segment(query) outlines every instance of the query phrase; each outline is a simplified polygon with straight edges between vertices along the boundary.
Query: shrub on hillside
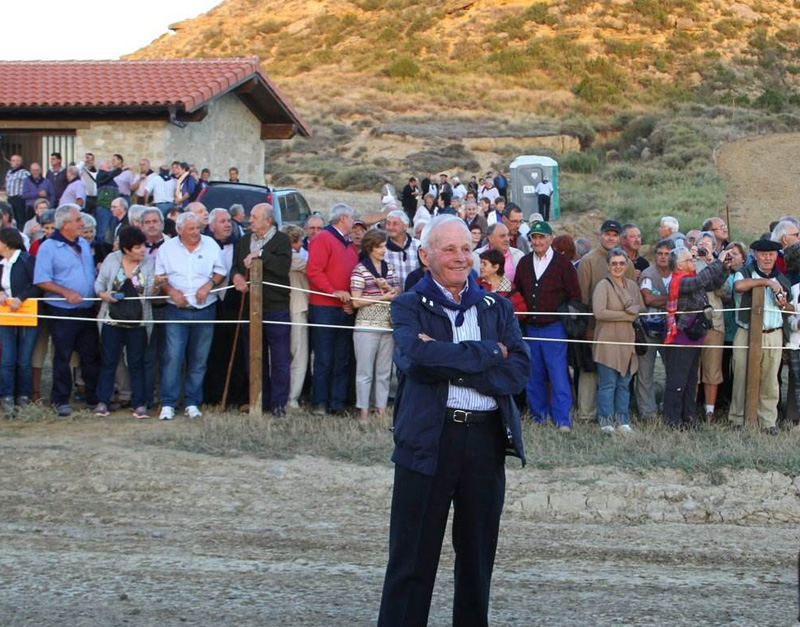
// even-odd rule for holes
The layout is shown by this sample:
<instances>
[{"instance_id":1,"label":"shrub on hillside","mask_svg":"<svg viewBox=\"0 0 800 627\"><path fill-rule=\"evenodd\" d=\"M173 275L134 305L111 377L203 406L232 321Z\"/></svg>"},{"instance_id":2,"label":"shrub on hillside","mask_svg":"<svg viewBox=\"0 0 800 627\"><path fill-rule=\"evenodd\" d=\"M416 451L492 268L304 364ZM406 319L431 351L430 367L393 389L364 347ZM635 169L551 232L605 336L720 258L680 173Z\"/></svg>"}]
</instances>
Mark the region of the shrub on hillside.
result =
<instances>
[{"instance_id":1,"label":"shrub on hillside","mask_svg":"<svg viewBox=\"0 0 800 627\"><path fill-rule=\"evenodd\" d=\"M447 145L440 145L430 149L417 152L408 156L403 162L411 171L431 171L435 173L456 168L467 171L476 171L480 170L480 165L474 158L474 154L461 143L452 143Z\"/></svg>"},{"instance_id":2,"label":"shrub on hillside","mask_svg":"<svg viewBox=\"0 0 800 627\"><path fill-rule=\"evenodd\" d=\"M598 170L601 164L601 158L599 153L593 151L584 153L574 152L570 152L565 155L559 160L559 164L562 169L567 172L590 174Z\"/></svg>"},{"instance_id":3,"label":"shrub on hillside","mask_svg":"<svg viewBox=\"0 0 800 627\"><path fill-rule=\"evenodd\" d=\"M590 121L585 117L579 114L572 114L562 119L559 129L560 133L574 137L578 139L582 150L585 150L591 147L596 139L596 133L594 128Z\"/></svg>"},{"instance_id":4,"label":"shrub on hillside","mask_svg":"<svg viewBox=\"0 0 800 627\"><path fill-rule=\"evenodd\" d=\"M411 56L401 56L392 63L386 68L385 73L389 76L396 79L405 79L416 78L420 73L420 68Z\"/></svg>"},{"instance_id":5,"label":"shrub on hillside","mask_svg":"<svg viewBox=\"0 0 800 627\"><path fill-rule=\"evenodd\" d=\"M362 167L347 167L345 168L337 168L335 172L330 175L325 177L325 183L327 187L337 190L360 191L378 191L387 180L382 172Z\"/></svg>"},{"instance_id":6,"label":"shrub on hillside","mask_svg":"<svg viewBox=\"0 0 800 627\"><path fill-rule=\"evenodd\" d=\"M548 9L549 3L546 1L539 1L533 3L526 9L522 15L524 20L534 22L538 24L545 24L548 20Z\"/></svg>"}]
</instances>

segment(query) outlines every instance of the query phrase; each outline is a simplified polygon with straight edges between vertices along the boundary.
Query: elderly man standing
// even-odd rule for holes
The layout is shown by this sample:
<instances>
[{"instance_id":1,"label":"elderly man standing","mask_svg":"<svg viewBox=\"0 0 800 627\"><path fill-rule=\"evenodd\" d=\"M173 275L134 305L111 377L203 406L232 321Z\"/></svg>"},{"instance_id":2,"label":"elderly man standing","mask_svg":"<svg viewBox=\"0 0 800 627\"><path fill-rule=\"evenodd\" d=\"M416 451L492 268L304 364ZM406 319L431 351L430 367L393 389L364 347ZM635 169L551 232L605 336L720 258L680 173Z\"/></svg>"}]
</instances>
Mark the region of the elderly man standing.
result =
<instances>
[{"instance_id":1,"label":"elderly man standing","mask_svg":"<svg viewBox=\"0 0 800 627\"><path fill-rule=\"evenodd\" d=\"M667 239L673 240L677 247L685 238L679 231L680 226L678 221L676 218L669 216L665 216L660 219L658 230L660 240Z\"/></svg>"},{"instance_id":2,"label":"elderly man standing","mask_svg":"<svg viewBox=\"0 0 800 627\"><path fill-rule=\"evenodd\" d=\"M392 265L401 293L407 276L419 266L418 252L419 246L419 241L411 237L408 233L409 220L407 214L401 210L394 210L389 213L385 220L385 227L388 237L385 261Z\"/></svg>"},{"instance_id":3,"label":"elderly man standing","mask_svg":"<svg viewBox=\"0 0 800 627\"><path fill-rule=\"evenodd\" d=\"M606 220L602 225L599 233L600 247L594 249L582 258L577 270L582 302L591 308L591 299L597 284L608 275L608 263L606 259L607 252L617 247L620 239L621 227L619 222L615 220ZM593 421L596 417L596 405L597 379L596 372L582 369L580 373L578 388L578 406L579 418L583 421ZM635 274L633 263L626 256L627 262L624 277L633 281ZM579 344L578 351L587 351L583 364L594 361L591 355L591 345ZM586 340L593 340L594 332L594 325L590 323L586 332Z\"/></svg>"},{"instance_id":4,"label":"elderly man standing","mask_svg":"<svg viewBox=\"0 0 800 627\"><path fill-rule=\"evenodd\" d=\"M76 204L83 209L86 205L87 192L85 184L80 176L80 172L77 166L69 166L66 171L66 177L67 185L59 200L59 205L68 204Z\"/></svg>"},{"instance_id":5,"label":"elderly man standing","mask_svg":"<svg viewBox=\"0 0 800 627\"><path fill-rule=\"evenodd\" d=\"M23 197L23 187L25 180L29 177L30 173L23 166L23 158L19 155L12 155L9 160L10 169L6 172L5 181L5 189L8 201L13 209L14 218L19 228L22 228L27 220L26 200Z\"/></svg>"},{"instance_id":6,"label":"elderly man standing","mask_svg":"<svg viewBox=\"0 0 800 627\"><path fill-rule=\"evenodd\" d=\"M542 338L542 341L528 340L530 354L530 374L526 390L533 419L541 423L550 417L561 432L570 433L572 425L570 415L572 404L572 395L567 362L567 343L555 341L567 339L562 317L555 315L532 315L524 317L526 337ZM576 271L570 259L552 249L553 231L549 224L543 221L534 224L531 230L532 253L523 257L517 268L515 285L523 297L528 311L538 314L557 312L561 306L571 301L580 301L581 295ZM551 387L549 395L547 385L548 381Z\"/></svg>"},{"instance_id":7,"label":"elderly man standing","mask_svg":"<svg viewBox=\"0 0 800 627\"><path fill-rule=\"evenodd\" d=\"M30 164L30 175L23 182L22 195L25 200L26 206L26 221L34 215L33 207L35 202L40 198L45 198L51 206L55 205L56 198L52 182L43 175L41 166L37 163Z\"/></svg>"},{"instance_id":8,"label":"elderly man standing","mask_svg":"<svg viewBox=\"0 0 800 627\"><path fill-rule=\"evenodd\" d=\"M104 240L111 245L115 241L120 230L124 227L130 224L128 213L128 202L124 197L120 196L111 201L109 209L114 219L113 227L106 232L97 234L98 239Z\"/></svg>"},{"instance_id":9,"label":"elderly man standing","mask_svg":"<svg viewBox=\"0 0 800 627\"><path fill-rule=\"evenodd\" d=\"M323 296L318 293L312 293L309 298L309 318L311 323L317 325L332 325L348 327L353 326L353 309L349 290L351 273L358 261L358 255L348 238L353 224L353 209L344 203L338 203L331 208L329 224L310 242L307 273L311 290L331 295ZM328 328L314 327L312 335L312 347L314 354L312 397L315 414L322 415L327 411L338 414L343 411L348 392L349 368L353 346L352 332L341 328Z\"/></svg>"},{"instance_id":10,"label":"elderly man standing","mask_svg":"<svg viewBox=\"0 0 800 627\"><path fill-rule=\"evenodd\" d=\"M166 329L163 323L156 322L153 327L145 353L145 385L148 409L155 407L155 394L157 374L163 372L163 364L162 357L166 339ZM146 257L155 261L159 249L169 238L163 234L164 222L162 212L157 208L151 207L144 210L141 215L141 229L145 235ZM166 302L165 298L156 298L151 301L152 316L154 321L160 321L165 319Z\"/></svg>"},{"instance_id":11,"label":"elderly man standing","mask_svg":"<svg viewBox=\"0 0 800 627\"><path fill-rule=\"evenodd\" d=\"M176 224L178 236L160 247L156 259L156 273L162 284L162 290L168 297L165 318L176 322L166 324L166 344L164 354L164 370L161 381L161 420L173 420L181 388L181 368L186 362L185 397L184 402L186 415L191 419L202 416L199 406L202 402L202 386L213 335L213 324L199 324L215 320L217 295L210 291L225 281L226 273L219 246L212 238L202 235L200 221L193 213L187 212L179 216Z\"/></svg>"},{"instance_id":12,"label":"elderly man standing","mask_svg":"<svg viewBox=\"0 0 800 627\"><path fill-rule=\"evenodd\" d=\"M781 244L766 240L757 240L750 245L754 259L739 270L733 277L733 290L736 310L735 318L738 328L734 337L733 365L734 381L729 417L734 428L741 428L744 423L745 395L748 351L737 347L747 346L749 341L750 315L753 289L763 289L765 294L762 343L764 348L759 366L760 390L758 409L758 419L761 428L771 436L779 433L777 426L779 391L778 371L780 366L783 341L783 311L792 312L793 308L787 295L791 293L791 286L787 278L775 266Z\"/></svg>"},{"instance_id":13,"label":"elderly man standing","mask_svg":"<svg viewBox=\"0 0 800 627\"><path fill-rule=\"evenodd\" d=\"M70 358L73 351L78 352L82 376L85 384L86 402L91 408L97 403L96 388L100 364L98 330L93 309L93 303L85 299L95 298L94 286L96 275L95 264L89 243L79 235L84 227L81 210L77 205L61 205L55 212L55 230L52 236L43 241L37 253L34 282L44 293L44 298L59 298L64 299L51 301L44 306L46 314L54 317L47 322L54 346L52 401L59 416L66 417L72 414L70 399L72 388L72 376L70 366ZM91 320L73 320L69 318L88 318Z\"/></svg>"},{"instance_id":14,"label":"elderly man standing","mask_svg":"<svg viewBox=\"0 0 800 627\"><path fill-rule=\"evenodd\" d=\"M796 221L783 219L775 227L771 233L770 239L780 245L780 249L776 261L776 267L781 273L786 274L786 264L784 258L784 251L790 246L800 240L800 230L797 225Z\"/></svg>"},{"instance_id":15,"label":"elderly man standing","mask_svg":"<svg viewBox=\"0 0 800 627\"><path fill-rule=\"evenodd\" d=\"M504 269L505 275L510 281L514 281L517 265L524 255L519 249L510 246L509 229L502 222L497 222L488 227L487 233L487 245L478 249L473 252L473 268L476 272L480 273L480 253L490 249L497 250L503 254L505 261L505 265Z\"/></svg>"},{"instance_id":16,"label":"elderly man standing","mask_svg":"<svg viewBox=\"0 0 800 627\"><path fill-rule=\"evenodd\" d=\"M421 256L430 270L411 290L399 296L391 305L399 382L394 420L394 454L395 472L390 521L389 556L378 623L379 627L426 625L444 535L451 504L455 507L452 531L456 554L453 625L487 625L490 587L505 491L505 455L510 454L524 459L520 420L513 396L523 390L529 374L529 357L509 300L485 293L471 276L471 236L463 220L453 216L439 216L423 230Z\"/></svg>"},{"instance_id":17,"label":"elderly man standing","mask_svg":"<svg viewBox=\"0 0 800 627\"><path fill-rule=\"evenodd\" d=\"M714 234L717 244L714 253L715 257L728 245L729 233L726 223L722 218L716 217L712 217L704 221L702 227L702 231L708 231Z\"/></svg>"},{"instance_id":18,"label":"elderly man standing","mask_svg":"<svg viewBox=\"0 0 800 627\"><path fill-rule=\"evenodd\" d=\"M317 214L312 214L307 218L304 226L305 234L302 244L304 250L308 251L310 242L316 237L325 226L323 218Z\"/></svg>"},{"instance_id":19,"label":"elderly man standing","mask_svg":"<svg viewBox=\"0 0 800 627\"><path fill-rule=\"evenodd\" d=\"M248 293L247 274L254 258L263 261L263 280L266 284L262 288L262 301L264 325L262 334L263 346L263 386L262 390L263 408L268 408L275 417L284 417L289 396L290 372L290 326L286 323L290 321L290 305L289 274L292 262L292 249L287 235L277 229L273 206L267 203L260 203L253 207L250 217L251 229L235 246L232 280L238 292Z\"/></svg>"},{"instance_id":20,"label":"elderly man standing","mask_svg":"<svg viewBox=\"0 0 800 627\"><path fill-rule=\"evenodd\" d=\"M638 281L642 271L649 267L649 263L639 252L642 246L642 238L640 229L634 223L627 223L622 226L620 241L620 245L633 264L635 272L635 278Z\"/></svg>"}]
</instances>

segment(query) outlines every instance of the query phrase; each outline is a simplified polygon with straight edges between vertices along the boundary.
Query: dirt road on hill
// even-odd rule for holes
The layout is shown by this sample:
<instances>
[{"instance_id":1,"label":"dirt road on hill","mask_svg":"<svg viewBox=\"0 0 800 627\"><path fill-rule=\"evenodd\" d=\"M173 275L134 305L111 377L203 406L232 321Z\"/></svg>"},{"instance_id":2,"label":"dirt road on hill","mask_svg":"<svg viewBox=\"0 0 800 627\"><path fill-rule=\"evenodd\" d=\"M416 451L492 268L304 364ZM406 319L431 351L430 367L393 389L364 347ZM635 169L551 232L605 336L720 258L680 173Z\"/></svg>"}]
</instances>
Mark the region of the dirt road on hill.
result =
<instances>
[{"instance_id":1,"label":"dirt road on hill","mask_svg":"<svg viewBox=\"0 0 800 627\"><path fill-rule=\"evenodd\" d=\"M0 623L5 626L256 626L340 625L350 627L374 624L385 565L392 468L359 466L306 457L284 462L247 458L225 459L144 445L140 435L185 425L112 419L108 421L0 426ZM523 470L510 463L508 496L493 587L492 616L493 625L687 625L790 625L796 618L795 558L798 546L797 525L633 523L568 520L524 511L524 495L549 481L547 472ZM450 625L453 551L445 544L430 625ZM625 484L647 479L610 473L607 481L583 470L556 472L547 500L552 503L562 477L574 486Z\"/></svg>"},{"instance_id":2,"label":"dirt road on hill","mask_svg":"<svg viewBox=\"0 0 800 627\"><path fill-rule=\"evenodd\" d=\"M726 183L726 195L730 210L734 237L739 238L741 233L756 235L767 230L770 222L788 214L797 215L800 211L800 133L772 135L729 143L723 146L718 153L718 167Z\"/></svg>"}]
</instances>

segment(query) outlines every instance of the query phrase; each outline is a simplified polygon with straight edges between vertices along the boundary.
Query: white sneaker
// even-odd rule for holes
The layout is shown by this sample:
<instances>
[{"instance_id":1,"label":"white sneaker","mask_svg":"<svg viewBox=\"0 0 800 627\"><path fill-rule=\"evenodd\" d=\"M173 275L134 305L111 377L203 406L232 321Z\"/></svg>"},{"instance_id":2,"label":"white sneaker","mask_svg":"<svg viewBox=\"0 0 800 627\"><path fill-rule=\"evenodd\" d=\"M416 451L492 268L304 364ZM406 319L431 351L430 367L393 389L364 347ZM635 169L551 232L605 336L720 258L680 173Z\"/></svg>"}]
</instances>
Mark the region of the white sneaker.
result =
<instances>
[{"instance_id":1,"label":"white sneaker","mask_svg":"<svg viewBox=\"0 0 800 627\"><path fill-rule=\"evenodd\" d=\"M606 425L601 427L601 432L609 434L611 434L615 432L615 427L612 425Z\"/></svg>"},{"instance_id":2,"label":"white sneaker","mask_svg":"<svg viewBox=\"0 0 800 627\"><path fill-rule=\"evenodd\" d=\"M298 410L300 409L300 405L299 405L298 401L292 400L290 400L287 405L287 409Z\"/></svg>"},{"instance_id":3,"label":"white sneaker","mask_svg":"<svg viewBox=\"0 0 800 627\"><path fill-rule=\"evenodd\" d=\"M167 406L163 406L160 413L159 418L161 420L173 420L175 412L173 407Z\"/></svg>"},{"instance_id":4,"label":"white sneaker","mask_svg":"<svg viewBox=\"0 0 800 627\"><path fill-rule=\"evenodd\" d=\"M631 425L627 424L623 425L620 425L619 430L624 433L632 433L633 429Z\"/></svg>"},{"instance_id":5,"label":"white sneaker","mask_svg":"<svg viewBox=\"0 0 800 627\"><path fill-rule=\"evenodd\" d=\"M194 405L190 405L185 408L185 414L188 418L192 419L196 419L202 417L202 413L198 407Z\"/></svg>"}]
</instances>

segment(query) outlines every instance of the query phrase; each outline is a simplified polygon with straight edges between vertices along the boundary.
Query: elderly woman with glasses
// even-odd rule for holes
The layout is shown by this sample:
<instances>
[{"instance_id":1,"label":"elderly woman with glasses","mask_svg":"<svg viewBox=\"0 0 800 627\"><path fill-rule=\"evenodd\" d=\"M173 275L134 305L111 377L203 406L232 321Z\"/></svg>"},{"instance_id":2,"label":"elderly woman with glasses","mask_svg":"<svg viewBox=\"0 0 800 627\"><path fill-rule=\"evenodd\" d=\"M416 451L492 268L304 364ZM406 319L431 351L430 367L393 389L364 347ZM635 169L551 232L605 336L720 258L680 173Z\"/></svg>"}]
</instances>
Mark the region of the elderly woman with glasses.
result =
<instances>
[{"instance_id":1,"label":"elderly woman with glasses","mask_svg":"<svg viewBox=\"0 0 800 627\"><path fill-rule=\"evenodd\" d=\"M707 293L722 288L728 275L729 251L722 251L716 260L710 261L710 251L705 251L710 263L697 273L696 259L701 249L678 247L670 253L669 265L672 275L668 291L667 310L667 335L664 343L672 344L663 351L666 368L666 380L664 400L664 412L666 425L670 429L680 429L694 426L696 419L696 394L698 374L698 365L707 330L712 327L712 320L705 311L710 308Z\"/></svg>"},{"instance_id":2,"label":"elderly woman with glasses","mask_svg":"<svg viewBox=\"0 0 800 627\"><path fill-rule=\"evenodd\" d=\"M596 326L594 338L598 343L594 344L593 357L597 365L598 379L597 402L597 419L602 431L613 434L615 417L622 433L632 432L629 415L630 381L639 366L634 344L635 336L632 324L645 308L637 283L624 276L628 262L625 252L620 248L613 248L605 255L608 266L608 276L597 284L592 297L592 303Z\"/></svg>"}]
</instances>

